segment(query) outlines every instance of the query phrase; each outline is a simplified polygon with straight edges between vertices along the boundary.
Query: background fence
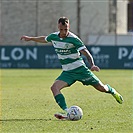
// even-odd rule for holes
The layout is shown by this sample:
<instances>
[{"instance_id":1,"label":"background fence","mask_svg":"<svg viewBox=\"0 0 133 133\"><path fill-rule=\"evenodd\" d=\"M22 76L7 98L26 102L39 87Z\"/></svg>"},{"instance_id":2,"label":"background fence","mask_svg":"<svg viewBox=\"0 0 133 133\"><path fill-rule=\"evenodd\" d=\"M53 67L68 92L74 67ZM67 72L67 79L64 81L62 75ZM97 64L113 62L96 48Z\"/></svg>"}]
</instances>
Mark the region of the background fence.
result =
<instances>
[{"instance_id":1,"label":"background fence","mask_svg":"<svg viewBox=\"0 0 133 133\"><path fill-rule=\"evenodd\" d=\"M18 45L23 44L18 40L23 34L31 36L47 35L52 32L57 30L57 21L60 16L67 16L70 20L70 29L76 34L81 37L81 38L85 44L89 44L88 39L90 35L97 35L96 43L99 40L100 36L110 34L115 36L119 34L132 36L129 31L133 31L133 17L132 19L133 0L127 1L129 0L71 0L16 0L0 0L0 45ZM117 44L117 36L115 39L116 46ZM34 41L33 44L37 44ZM113 41L111 45L114 45Z\"/></svg>"}]
</instances>

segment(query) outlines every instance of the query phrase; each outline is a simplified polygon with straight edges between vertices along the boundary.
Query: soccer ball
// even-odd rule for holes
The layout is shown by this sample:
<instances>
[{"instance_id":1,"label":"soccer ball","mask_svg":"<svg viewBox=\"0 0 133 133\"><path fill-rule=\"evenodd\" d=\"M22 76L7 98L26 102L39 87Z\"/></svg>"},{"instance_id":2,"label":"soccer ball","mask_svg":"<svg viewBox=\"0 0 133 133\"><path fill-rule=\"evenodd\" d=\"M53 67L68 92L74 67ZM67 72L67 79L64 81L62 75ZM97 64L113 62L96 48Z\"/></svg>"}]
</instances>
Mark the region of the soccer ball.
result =
<instances>
[{"instance_id":1,"label":"soccer ball","mask_svg":"<svg viewBox=\"0 0 133 133\"><path fill-rule=\"evenodd\" d=\"M82 109L78 106L74 105L75 106L71 106L68 110L67 116L69 120L76 121L81 119L83 115L83 113Z\"/></svg>"}]
</instances>

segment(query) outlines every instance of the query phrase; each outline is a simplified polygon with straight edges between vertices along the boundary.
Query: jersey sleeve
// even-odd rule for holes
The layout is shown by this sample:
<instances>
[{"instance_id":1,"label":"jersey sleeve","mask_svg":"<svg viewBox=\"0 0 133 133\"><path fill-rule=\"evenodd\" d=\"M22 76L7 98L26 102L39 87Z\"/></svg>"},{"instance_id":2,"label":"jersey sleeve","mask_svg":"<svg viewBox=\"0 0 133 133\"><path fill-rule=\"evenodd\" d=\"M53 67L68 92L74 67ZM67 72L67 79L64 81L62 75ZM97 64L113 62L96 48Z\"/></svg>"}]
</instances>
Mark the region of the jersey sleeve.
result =
<instances>
[{"instance_id":1,"label":"jersey sleeve","mask_svg":"<svg viewBox=\"0 0 133 133\"><path fill-rule=\"evenodd\" d=\"M52 42L52 34L49 34L49 35L45 37L45 40L48 42Z\"/></svg>"},{"instance_id":2,"label":"jersey sleeve","mask_svg":"<svg viewBox=\"0 0 133 133\"><path fill-rule=\"evenodd\" d=\"M79 51L86 48L86 47L82 41L78 38L75 38L74 44L77 50L79 50Z\"/></svg>"}]
</instances>

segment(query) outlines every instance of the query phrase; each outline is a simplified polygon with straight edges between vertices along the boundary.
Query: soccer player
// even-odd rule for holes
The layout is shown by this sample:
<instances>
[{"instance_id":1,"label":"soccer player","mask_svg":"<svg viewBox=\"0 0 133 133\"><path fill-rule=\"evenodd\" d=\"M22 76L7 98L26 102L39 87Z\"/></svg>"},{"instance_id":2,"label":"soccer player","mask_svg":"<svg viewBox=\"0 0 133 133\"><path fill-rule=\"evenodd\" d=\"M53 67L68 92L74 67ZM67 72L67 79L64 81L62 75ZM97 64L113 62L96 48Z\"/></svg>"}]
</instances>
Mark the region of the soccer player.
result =
<instances>
[{"instance_id":1,"label":"soccer player","mask_svg":"<svg viewBox=\"0 0 133 133\"><path fill-rule=\"evenodd\" d=\"M95 64L92 56L84 44L76 35L69 31L70 26L69 21L69 19L65 17L60 17L58 21L58 27L59 31L52 33L47 36L43 36L33 37L22 35L21 40L29 41L33 41L43 43L52 42L53 45L60 61L62 66L63 71L62 71L61 75L57 78L51 87L51 90L55 99L55 100L60 107L67 113L68 107L67 107L64 95L61 93L61 89L65 87L71 86L73 84L77 81L82 82L83 85L90 85L94 87L96 89L101 92L105 92L111 94L115 98L117 102L121 104L123 103L123 99L121 95L113 88L109 85L108 84L104 84L96 77L92 71L100 71L100 68L97 66ZM59 113L55 114L55 117L59 119L67 119L67 115L61 114L62 113ZM87 67L82 58L80 54L83 54L87 59L90 65L90 69Z\"/></svg>"}]
</instances>

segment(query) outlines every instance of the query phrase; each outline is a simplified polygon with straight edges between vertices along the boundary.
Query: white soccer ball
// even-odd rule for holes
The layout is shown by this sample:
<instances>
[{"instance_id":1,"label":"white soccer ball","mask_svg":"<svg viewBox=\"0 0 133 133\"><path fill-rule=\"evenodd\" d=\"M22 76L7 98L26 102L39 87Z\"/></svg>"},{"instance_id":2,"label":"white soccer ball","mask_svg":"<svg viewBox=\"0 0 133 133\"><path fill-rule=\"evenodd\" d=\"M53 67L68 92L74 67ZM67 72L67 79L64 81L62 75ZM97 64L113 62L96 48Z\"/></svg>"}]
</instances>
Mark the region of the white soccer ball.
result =
<instances>
[{"instance_id":1,"label":"white soccer ball","mask_svg":"<svg viewBox=\"0 0 133 133\"><path fill-rule=\"evenodd\" d=\"M71 106L68 110L67 116L69 120L76 121L81 119L83 115L83 113L82 109L78 106L74 105L75 106Z\"/></svg>"}]
</instances>

